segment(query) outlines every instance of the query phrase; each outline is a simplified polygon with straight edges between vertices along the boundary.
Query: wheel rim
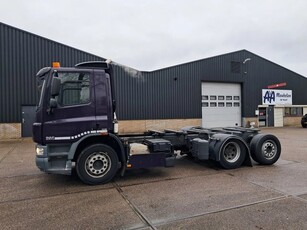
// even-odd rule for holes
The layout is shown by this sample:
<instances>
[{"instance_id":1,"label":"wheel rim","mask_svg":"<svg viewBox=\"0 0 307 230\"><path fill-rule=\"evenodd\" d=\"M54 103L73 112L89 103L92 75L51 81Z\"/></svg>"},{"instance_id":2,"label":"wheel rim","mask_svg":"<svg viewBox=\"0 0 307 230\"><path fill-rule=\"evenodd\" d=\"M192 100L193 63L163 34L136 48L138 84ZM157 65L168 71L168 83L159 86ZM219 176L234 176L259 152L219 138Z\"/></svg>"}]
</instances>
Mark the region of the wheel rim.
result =
<instances>
[{"instance_id":1,"label":"wheel rim","mask_svg":"<svg viewBox=\"0 0 307 230\"><path fill-rule=\"evenodd\" d=\"M238 144L235 142L228 142L224 147L223 155L225 160L230 163L235 163L240 157L241 152L239 144Z\"/></svg>"},{"instance_id":2,"label":"wheel rim","mask_svg":"<svg viewBox=\"0 0 307 230\"><path fill-rule=\"evenodd\" d=\"M262 146L262 152L264 156L266 159L270 159L274 158L277 152L277 146L275 142L271 140L267 140L269 141L265 141Z\"/></svg>"},{"instance_id":3,"label":"wheel rim","mask_svg":"<svg viewBox=\"0 0 307 230\"><path fill-rule=\"evenodd\" d=\"M108 154L104 152L95 152L89 156L88 157L86 160L85 165L85 169L88 175L92 176L90 177L98 178L102 177L110 170L111 166L111 160Z\"/></svg>"}]
</instances>

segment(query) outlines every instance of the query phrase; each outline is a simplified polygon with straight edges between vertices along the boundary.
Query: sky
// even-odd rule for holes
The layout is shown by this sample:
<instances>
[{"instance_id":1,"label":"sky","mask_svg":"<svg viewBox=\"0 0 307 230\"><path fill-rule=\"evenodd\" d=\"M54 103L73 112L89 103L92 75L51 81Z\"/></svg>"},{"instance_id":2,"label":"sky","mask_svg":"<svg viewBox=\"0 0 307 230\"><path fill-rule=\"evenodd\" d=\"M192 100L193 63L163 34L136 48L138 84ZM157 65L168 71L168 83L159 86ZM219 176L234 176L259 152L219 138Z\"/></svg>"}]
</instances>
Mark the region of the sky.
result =
<instances>
[{"instance_id":1,"label":"sky","mask_svg":"<svg viewBox=\"0 0 307 230\"><path fill-rule=\"evenodd\" d=\"M214 56L245 49L307 77L307 0L255 0L251 1L241 0L114 0L26 0L0 0L0 21L4 23L87 52L100 56L142 71L149 71Z\"/></svg>"}]
</instances>

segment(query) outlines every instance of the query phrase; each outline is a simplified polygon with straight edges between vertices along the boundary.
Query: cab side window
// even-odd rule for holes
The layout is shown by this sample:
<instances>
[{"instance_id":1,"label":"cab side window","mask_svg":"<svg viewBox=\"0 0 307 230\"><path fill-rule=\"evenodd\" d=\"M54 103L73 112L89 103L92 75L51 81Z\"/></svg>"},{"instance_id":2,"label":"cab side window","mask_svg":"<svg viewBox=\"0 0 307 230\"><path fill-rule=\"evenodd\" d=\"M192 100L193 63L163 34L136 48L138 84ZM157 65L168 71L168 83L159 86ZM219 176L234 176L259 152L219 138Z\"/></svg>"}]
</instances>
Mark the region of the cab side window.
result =
<instances>
[{"instance_id":1,"label":"cab side window","mask_svg":"<svg viewBox=\"0 0 307 230\"><path fill-rule=\"evenodd\" d=\"M90 83L90 77L88 73L58 73L58 76L61 80L61 87L59 95L57 97L57 101L60 106L71 106L75 105L86 104L90 102L90 89L89 91Z\"/></svg>"}]
</instances>

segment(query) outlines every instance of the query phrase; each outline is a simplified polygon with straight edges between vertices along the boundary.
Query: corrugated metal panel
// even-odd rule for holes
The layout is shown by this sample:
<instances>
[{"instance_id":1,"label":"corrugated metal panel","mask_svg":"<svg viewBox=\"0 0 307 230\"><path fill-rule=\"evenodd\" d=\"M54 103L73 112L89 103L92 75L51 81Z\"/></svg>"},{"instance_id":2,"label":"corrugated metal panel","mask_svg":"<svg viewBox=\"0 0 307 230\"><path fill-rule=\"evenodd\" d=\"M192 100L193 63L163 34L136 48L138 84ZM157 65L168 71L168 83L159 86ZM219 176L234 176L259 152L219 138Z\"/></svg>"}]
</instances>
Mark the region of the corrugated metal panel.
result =
<instances>
[{"instance_id":1,"label":"corrugated metal panel","mask_svg":"<svg viewBox=\"0 0 307 230\"><path fill-rule=\"evenodd\" d=\"M35 75L39 69L45 66L50 66L53 61L60 61L63 66L72 66L79 62L87 61L104 60L105 59L64 45L13 27L0 23L0 88L1 92L0 103L0 123L19 122L21 121L21 105L35 105L38 100L38 94L36 91L36 86Z\"/></svg>"},{"instance_id":2,"label":"corrugated metal panel","mask_svg":"<svg viewBox=\"0 0 307 230\"><path fill-rule=\"evenodd\" d=\"M245 80L242 74L232 74L230 62L234 60L237 61L240 57L240 53L232 53L232 54L215 57L185 64L164 69L151 72L124 71L124 67L118 67L116 74L116 93L118 104L118 115L119 119L160 119L183 118L201 118L201 81L218 81L237 82L241 83Z\"/></svg>"},{"instance_id":3,"label":"corrugated metal panel","mask_svg":"<svg viewBox=\"0 0 307 230\"><path fill-rule=\"evenodd\" d=\"M240 83L242 87L242 117L251 117L255 116L255 111L261 102L261 90L271 84L283 82L287 82L287 89L293 89L293 104L307 104L307 98L304 91L307 86L307 79L287 69L245 50L235 52L192 62L159 70L151 72L138 72L127 67L123 68L118 67L116 74L116 93L118 104L118 115L119 119L158 119L181 118L201 118L201 82L221 82ZM237 62L235 74L231 69L231 62ZM249 57L251 60L243 64L243 63Z\"/></svg>"},{"instance_id":4,"label":"corrugated metal panel","mask_svg":"<svg viewBox=\"0 0 307 230\"><path fill-rule=\"evenodd\" d=\"M307 79L304 77L285 68L263 58L250 52L245 51L245 56L251 58L246 69L246 74L243 75L246 80L246 84L243 85L243 101L244 99L243 107L243 116L247 117L251 116L255 116L255 111L258 105L262 104L261 96L261 89L265 89L269 85L284 82L288 85L280 89L288 89L293 91L293 104L295 105L303 104L307 104L307 98L305 95L307 84Z\"/></svg>"},{"instance_id":5,"label":"corrugated metal panel","mask_svg":"<svg viewBox=\"0 0 307 230\"><path fill-rule=\"evenodd\" d=\"M293 104L307 104L305 93L307 86L307 79L293 72L248 51L239 51L179 65L151 72L142 72L120 65L114 65L115 81L115 93L118 107L117 114L120 120L143 119L201 118L201 82L227 82L240 83L242 87L242 117L254 116L256 108L261 102L261 90L269 85L282 82L287 82L286 89L293 89ZM38 97L36 90L35 73L44 66L49 66L52 61L60 61L63 66L72 66L79 62L100 60L104 59L32 34L0 23L0 85L1 92L0 105L0 122L21 122L20 109L22 104L33 105L37 103ZM231 72L231 62L237 62L236 73ZM251 60L243 64L245 58L251 58Z\"/></svg>"}]
</instances>

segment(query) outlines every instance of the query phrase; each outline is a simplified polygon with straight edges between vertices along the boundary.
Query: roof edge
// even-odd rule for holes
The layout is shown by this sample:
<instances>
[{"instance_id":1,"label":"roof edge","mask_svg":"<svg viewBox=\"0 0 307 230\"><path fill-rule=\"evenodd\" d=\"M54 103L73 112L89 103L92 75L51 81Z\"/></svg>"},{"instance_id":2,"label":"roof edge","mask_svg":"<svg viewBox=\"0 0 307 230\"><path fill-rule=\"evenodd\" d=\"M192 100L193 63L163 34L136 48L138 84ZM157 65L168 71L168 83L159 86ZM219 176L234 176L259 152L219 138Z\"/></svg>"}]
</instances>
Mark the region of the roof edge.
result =
<instances>
[{"instance_id":1,"label":"roof edge","mask_svg":"<svg viewBox=\"0 0 307 230\"><path fill-rule=\"evenodd\" d=\"M99 58L103 58L101 59L107 60L106 58L99 56L95 54L90 53L82 50L65 44L48 38L44 37L40 35L38 35L28 31L15 27L2 22L0 22L0 26L1 25L8 27L12 29L17 30L21 32L26 33L33 36L46 40L51 42L56 43L65 47L79 51L96 57Z\"/></svg>"}]
</instances>

